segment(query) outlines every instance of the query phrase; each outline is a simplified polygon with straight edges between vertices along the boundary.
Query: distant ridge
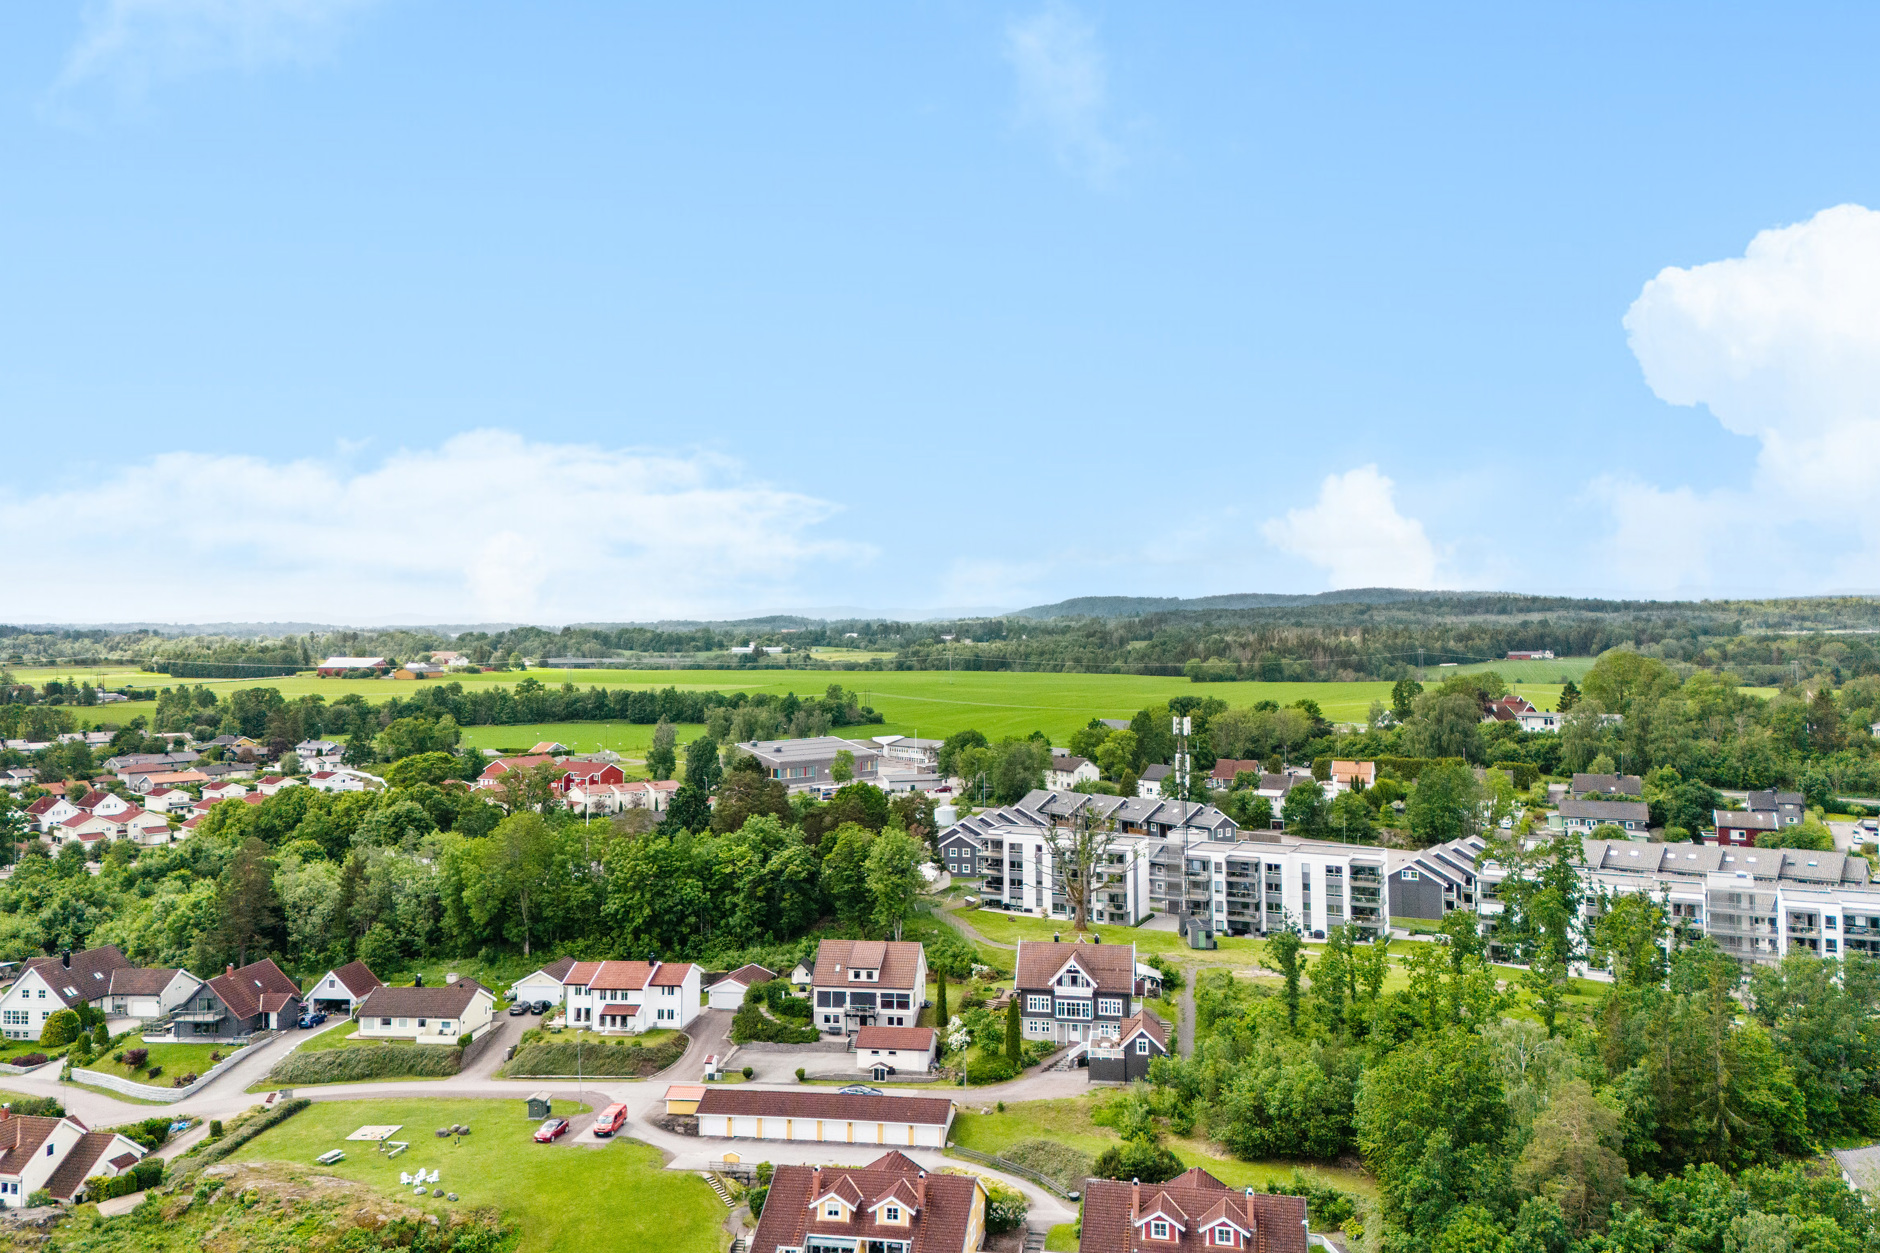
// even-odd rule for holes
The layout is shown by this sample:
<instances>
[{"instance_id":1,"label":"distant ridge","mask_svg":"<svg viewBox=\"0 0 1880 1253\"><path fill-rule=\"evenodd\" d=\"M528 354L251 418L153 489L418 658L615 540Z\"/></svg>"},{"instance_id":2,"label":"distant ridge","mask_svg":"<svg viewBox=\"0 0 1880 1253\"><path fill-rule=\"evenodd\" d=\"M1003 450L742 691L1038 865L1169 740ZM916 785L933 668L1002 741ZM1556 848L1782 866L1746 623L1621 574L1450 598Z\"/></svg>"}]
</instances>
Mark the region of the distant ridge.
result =
<instances>
[{"instance_id":1,"label":"distant ridge","mask_svg":"<svg viewBox=\"0 0 1880 1253\"><path fill-rule=\"evenodd\" d=\"M1493 595L1497 593L1466 593L1386 588L1360 588L1309 594L1242 593L1193 598L1171 598L1107 596L1080 597L1018 611L1010 616L1038 619L1077 617L1103 618L1134 617L1159 613L1237 609L1280 608L1332 604L1389 604L1456 596Z\"/></svg>"}]
</instances>

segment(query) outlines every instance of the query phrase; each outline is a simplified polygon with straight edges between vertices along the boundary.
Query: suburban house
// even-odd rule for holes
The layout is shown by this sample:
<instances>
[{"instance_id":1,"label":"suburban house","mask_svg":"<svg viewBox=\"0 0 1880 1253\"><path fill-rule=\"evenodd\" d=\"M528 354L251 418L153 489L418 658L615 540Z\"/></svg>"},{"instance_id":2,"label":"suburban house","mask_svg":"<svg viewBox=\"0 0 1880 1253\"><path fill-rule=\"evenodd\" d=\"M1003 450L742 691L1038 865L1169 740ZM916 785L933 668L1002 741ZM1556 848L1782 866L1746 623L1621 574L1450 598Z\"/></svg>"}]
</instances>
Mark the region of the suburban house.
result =
<instances>
[{"instance_id":1,"label":"suburban house","mask_svg":"<svg viewBox=\"0 0 1880 1253\"><path fill-rule=\"evenodd\" d=\"M169 842L169 821L167 817L134 807L128 811L106 816L78 812L51 827L47 833L48 842L55 845L77 842L89 846L99 842L129 837L141 844L160 844Z\"/></svg>"},{"instance_id":2,"label":"suburban house","mask_svg":"<svg viewBox=\"0 0 1880 1253\"><path fill-rule=\"evenodd\" d=\"M207 783L201 790L202 800L212 800L239 799L248 795L250 789L245 785L232 779Z\"/></svg>"},{"instance_id":3,"label":"suburban house","mask_svg":"<svg viewBox=\"0 0 1880 1253\"><path fill-rule=\"evenodd\" d=\"M351 1014L357 1006L368 994L382 985L382 981L361 961L356 960L341 967L331 970L314 983L302 998L305 1006L316 1010Z\"/></svg>"},{"instance_id":4,"label":"suburban house","mask_svg":"<svg viewBox=\"0 0 1880 1253\"><path fill-rule=\"evenodd\" d=\"M1601 825L1614 825L1643 839L1649 825L1648 806L1641 801L1570 799L1561 800L1556 813L1549 816L1549 826L1555 829L1585 835Z\"/></svg>"},{"instance_id":5,"label":"suburban house","mask_svg":"<svg viewBox=\"0 0 1880 1253\"><path fill-rule=\"evenodd\" d=\"M1138 779L1137 798L1159 798L1162 794L1163 781L1172 773L1172 767L1164 764L1152 764L1145 767Z\"/></svg>"},{"instance_id":6,"label":"suburban house","mask_svg":"<svg viewBox=\"0 0 1880 1253\"><path fill-rule=\"evenodd\" d=\"M110 758L102 763L102 768L124 779L129 773L166 772L186 769L199 759L199 754L189 749L165 753L143 754L124 754Z\"/></svg>"},{"instance_id":7,"label":"suburban house","mask_svg":"<svg viewBox=\"0 0 1880 1253\"><path fill-rule=\"evenodd\" d=\"M32 801L25 810L28 821L34 829L40 832L46 832L65 820L81 812L70 800L58 795L47 795Z\"/></svg>"},{"instance_id":8,"label":"suburban house","mask_svg":"<svg viewBox=\"0 0 1880 1253\"><path fill-rule=\"evenodd\" d=\"M891 1152L862 1168L782 1164L774 1171L761 1220L751 1241L749 1253L794 1253L807 1249L889 1253L973 1253L984 1246L987 1198L984 1184L974 1175L931 1174L903 1154Z\"/></svg>"},{"instance_id":9,"label":"suburban house","mask_svg":"<svg viewBox=\"0 0 1880 1253\"><path fill-rule=\"evenodd\" d=\"M962 826L957 825L938 841L939 862L949 873L958 876L977 876L980 872L979 867L980 843L977 834Z\"/></svg>"},{"instance_id":10,"label":"suburban house","mask_svg":"<svg viewBox=\"0 0 1880 1253\"><path fill-rule=\"evenodd\" d=\"M772 779L782 781L790 791L841 785L831 774L838 755L845 752L852 757L852 780L873 781L878 773L882 752L873 742L851 741L830 735L801 739L741 742L736 747L757 758Z\"/></svg>"},{"instance_id":11,"label":"suburban house","mask_svg":"<svg viewBox=\"0 0 1880 1253\"><path fill-rule=\"evenodd\" d=\"M298 986L269 958L239 968L229 965L223 973L200 985L172 1016L176 1038L237 1039L258 1031L283 1029L297 1022L302 1002Z\"/></svg>"},{"instance_id":12,"label":"suburban house","mask_svg":"<svg viewBox=\"0 0 1880 1253\"><path fill-rule=\"evenodd\" d=\"M1771 812L1777 815L1781 826L1798 825L1806 815L1806 800L1802 793L1767 790L1747 793L1746 809L1758 812Z\"/></svg>"},{"instance_id":13,"label":"suburban house","mask_svg":"<svg viewBox=\"0 0 1880 1253\"><path fill-rule=\"evenodd\" d=\"M1333 760L1330 766L1329 780L1337 792L1368 789L1376 783L1376 763L1372 761L1353 761Z\"/></svg>"},{"instance_id":14,"label":"suburban house","mask_svg":"<svg viewBox=\"0 0 1880 1253\"><path fill-rule=\"evenodd\" d=\"M1518 721L1522 715L1532 715L1540 712L1532 703L1517 695L1507 695L1487 702L1480 720L1484 723Z\"/></svg>"},{"instance_id":15,"label":"suburban house","mask_svg":"<svg viewBox=\"0 0 1880 1253\"><path fill-rule=\"evenodd\" d=\"M307 777L307 785L316 790L328 792L360 792L366 790L366 782L364 777L352 771L319 771Z\"/></svg>"},{"instance_id":16,"label":"suburban house","mask_svg":"<svg viewBox=\"0 0 1880 1253\"><path fill-rule=\"evenodd\" d=\"M0 1208L25 1208L28 1197L43 1189L66 1204L83 1198L87 1179L100 1176L114 1177L127 1171L146 1155L143 1147L115 1132L92 1132L79 1118L18 1115L0 1107Z\"/></svg>"},{"instance_id":17,"label":"suburban house","mask_svg":"<svg viewBox=\"0 0 1880 1253\"><path fill-rule=\"evenodd\" d=\"M699 1014L701 969L692 963L666 963L655 961L627 961L575 962L564 978L566 1022L604 1033L637 1033L656 1028L684 1029Z\"/></svg>"},{"instance_id":18,"label":"suburban house","mask_svg":"<svg viewBox=\"0 0 1880 1253\"><path fill-rule=\"evenodd\" d=\"M856 1094L814 1089L758 1090L742 1087L709 1087L700 1100L697 1113L700 1136L886 1145L897 1147L943 1148L954 1114L950 1098Z\"/></svg>"},{"instance_id":19,"label":"suburban house","mask_svg":"<svg viewBox=\"0 0 1880 1253\"><path fill-rule=\"evenodd\" d=\"M1123 1022L1136 1012L1135 945L1020 941L1015 964L1015 993L1021 1000L1022 1034L1026 1040L1045 1040L1062 1044L1104 1038L1119 1039Z\"/></svg>"},{"instance_id":20,"label":"suburban house","mask_svg":"<svg viewBox=\"0 0 1880 1253\"><path fill-rule=\"evenodd\" d=\"M756 964L748 964L726 974L709 986L707 998L709 1008L736 1010L742 1005L746 991L753 985L773 980L778 976L767 968Z\"/></svg>"},{"instance_id":21,"label":"suburban house","mask_svg":"<svg viewBox=\"0 0 1880 1253\"><path fill-rule=\"evenodd\" d=\"M1568 792L1571 797L1578 799L1638 800L1642 798L1642 777L1633 775L1616 774L1574 773L1571 777Z\"/></svg>"},{"instance_id":22,"label":"suburban house","mask_svg":"<svg viewBox=\"0 0 1880 1253\"><path fill-rule=\"evenodd\" d=\"M1265 773L1264 765L1258 759L1242 759L1218 758L1215 762L1209 778L1209 786L1216 790L1230 790L1238 774L1245 773L1260 775ZM1169 772L1166 766L1163 771L1164 776Z\"/></svg>"},{"instance_id":23,"label":"suburban house","mask_svg":"<svg viewBox=\"0 0 1880 1253\"><path fill-rule=\"evenodd\" d=\"M930 1069L936 1057L937 1031L933 1028L910 1027L866 1026L859 1029L854 1039L854 1050L857 1070L870 1071L885 1066L889 1071L923 1074Z\"/></svg>"},{"instance_id":24,"label":"suburban house","mask_svg":"<svg viewBox=\"0 0 1880 1253\"><path fill-rule=\"evenodd\" d=\"M1264 1194L1231 1188L1198 1166L1160 1185L1096 1178L1087 1181L1079 1240L1079 1253L1125 1253L1130 1250L1244 1249L1252 1253L1308 1253L1308 1204L1303 1197Z\"/></svg>"},{"instance_id":25,"label":"suburban house","mask_svg":"<svg viewBox=\"0 0 1880 1253\"><path fill-rule=\"evenodd\" d=\"M1781 816L1774 810L1754 810L1742 812L1715 810L1712 815L1715 831L1714 843L1741 847L1754 846L1758 835L1780 831Z\"/></svg>"},{"instance_id":26,"label":"suburban house","mask_svg":"<svg viewBox=\"0 0 1880 1253\"><path fill-rule=\"evenodd\" d=\"M264 797L270 797L287 788L301 785L301 781L296 778L279 775L267 775L256 779L255 790Z\"/></svg>"},{"instance_id":27,"label":"suburban house","mask_svg":"<svg viewBox=\"0 0 1880 1253\"><path fill-rule=\"evenodd\" d=\"M1507 652L1506 659L1511 661L1530 660L1555 660L1555 653L1551 650L1516 650Z\"/></svg>"},{"instance_id":28,"label":"suburban house","mask_svg":"<svg viewBox=\"0 0 1880 1253\"><path fill-rule=\"evenodd\" d=\"M87 793L74 803L79 810L96 816L107 817L125 813L135 807L132 803L114 793L95 790Z\"/></svg>"},{"instance_id":29,"label":"suburban house","mask_svg":"<svg viewBox=\"0 0 1880 1253\"><path fill-rule=\"evenodd\" d=\"M634 809L663 812L680 785L677 780L638 780L624 783L567 783L563 795L563 802L568 808L584 814L612 815Z\"/></svg>"},{"instance_id":30,"label":"suburban house","mask_svg":"<svg viewBox=\"0 0 1880 1253\"><path fill-rule=\"evenodd\" d=\"M1057 791L1071 791L1080 783L1098 781L1101 772L1094 763L1083 757L1070 755L1054 755L1046 772L1046 788Z\"/></svg>"},{"instance_id":31,"label":"suburban house","mask_svg":"<svg viewBox=\"0 0 1880 1253\"><path fill-rule=\"evenodd\" d=\"M131 774L125 784L133 791L146 796L160 791L179 789L186 786L208 783L211 778L197 769L176 771L155 771Z\"/></svg>"},{"instance_id":32,"label":"suburban house","mask_svg":"<svg viewBox=\"0 0 1880 1253\"><path fill-rule=\"evenodd\" d=\"M0 1028L8 1039L37 1040L47 1018L56 1010L91 1005L113 1018L156 1019L183 1003L202 981L182 970L133 968L117 947L109 945L55 957L39 957L28 961L13 984L0 997Z\"/></svg>"},{"instance_id":33,"label":"suburban house","mask_svg":"<svg viewBox=\"0 0 1880 1253\"><path fill-rule=\"evenodd\" d=\"M1531 708L1516 714L1516 720L1524 732L1545 733L1558 733L1563 716L1557 712L1547 711Z\"/></svg>"},{"instance_id":34,"label":"suburban house","mask_svg":"<svg viewBox=\"0 0 1880 1253\"><path fill-rule=\"evenodd\" d=\"M489 1025L493 1016L494 994L473 979L463 978L438 986L395 987L380 985L370 990L358 1004L356 1034L363 1039L401 1040L420 1044L455 1045L461 1035L476 1033Z\"/></svg>"},{"instance_id":35,"label":"suburban house","mask_svg":"<svg viewBox=\"0 0 1880 1253\"><path fill-rule=\"evenodd\" d=\"M561 1003L566 994L565 980L576 964L574 957L563 957L517 980L508 991L511 1001Z\"/></svg>"},{"instance_id":36,"label":"suburban house","mask_svg":"<svg viewBox=\"0 0 1880 1253\"><path fill-rule=\"evenodd\" d=\"M481 789L489 789L501 786L506 776L514 772L525 772L544 765L554 767L560 765L553 756L546 754L526 754L517 756L498 758L492 761L486 766L472 786ZM561 774L557 771L558 780Z\"/></svg>"},{"instance_id":37,"label":"suburban house","mask_svg":"<svg viewBox=\"0 0 1880 1253\"><path fill-rule=\"evenodd\" d=\"M337 656L328 658L317 667L317 676L322 677L342 677L350 671L369 670L381 674L390 668L387 659L382 657L357 657Z\"/></svg>"},{"instance_id":38,"label":"suburban house","mask_svg":"<svg viewBox=\"0 0 1880 1253\"><path fill-rule=\"evenodd\" d=\"M914 1027L924 998L927 967L923 946L919 942L824 939L819 944L812 980L815 1021L824 1034L848 1034L870 1025Z\"/></svg>"},{"instance_id":39,"label":"suburban house","mask_svg":"<svg viewBox=\"0 0 1880 1253\"><path fill-rule=\"evenodd\" d=\"M1093 1082L1127 1082L1146 1079L1151 1061L1169 1053L1169 1034L1167 1025L1154 1015L1144 1010L1123 1021L1117 1038L1094 1041L1089 1045L1087 1079Z\"/></svg>"},{"instance_id":40,"label":"suburban house","mask_svg":"<svg viewBox=\"0 0 1880 1253\"><path fill-rule=\"evenodd\" d=\"M190 809L197 799L179 787L171 786L153 787L144 798L144 806L149 811L166 814Z\"/></svg>"}]
</instances>

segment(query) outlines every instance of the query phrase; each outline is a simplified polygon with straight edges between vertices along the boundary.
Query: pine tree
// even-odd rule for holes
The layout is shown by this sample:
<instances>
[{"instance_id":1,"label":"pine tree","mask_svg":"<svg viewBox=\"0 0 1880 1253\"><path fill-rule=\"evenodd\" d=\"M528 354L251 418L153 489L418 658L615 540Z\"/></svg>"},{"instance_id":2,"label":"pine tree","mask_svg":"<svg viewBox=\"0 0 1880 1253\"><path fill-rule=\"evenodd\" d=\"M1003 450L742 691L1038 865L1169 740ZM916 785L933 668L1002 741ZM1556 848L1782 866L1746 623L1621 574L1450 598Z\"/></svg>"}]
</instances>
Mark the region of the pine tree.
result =
<instances>
[{"instance_id":1,"label":"pine tree","mask_svg":"<svg viewBox=\"0 0 1880 1253\"><path fill-rule=\"evenodd\" d=\"M935 971L938 981L938 986L936 1000L936 1026L943 1036L950 1020L948 1006L946 977L944 971Z\"/></svg>"},{"instance_id":2,"label":"pine tree","mask_svg":"<svg viewBox=\"0 0 1880 1253\"><path fill-rule=\"evenodd\" d=\"M1021 1013L1019 994L1015 990L1008 1009L1005 1036L1005 1055L1015 1068L1021 1063L1021 1040L1020 1035Z\"/></svg>"}]
</instances>

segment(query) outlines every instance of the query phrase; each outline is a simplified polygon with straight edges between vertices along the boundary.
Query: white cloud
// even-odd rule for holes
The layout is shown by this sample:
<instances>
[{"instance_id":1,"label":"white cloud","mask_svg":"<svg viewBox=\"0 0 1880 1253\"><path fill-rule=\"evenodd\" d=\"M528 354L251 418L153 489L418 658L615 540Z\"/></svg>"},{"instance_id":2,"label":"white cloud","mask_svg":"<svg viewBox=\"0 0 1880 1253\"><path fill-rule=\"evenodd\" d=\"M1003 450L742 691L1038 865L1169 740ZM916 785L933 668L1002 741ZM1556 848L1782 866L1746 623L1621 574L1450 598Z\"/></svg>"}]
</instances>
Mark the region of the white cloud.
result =
<instances>
[{"instance_id":1,"label":"white cloud","mask_svg":"<svg viewBox=\"0 0 1880 1253\"><path fill-rule=\"evenodd\" d=\"M100 0L85 11L82 30L51 93L57 99L90 84L109 84L126 96L138 96L156 84L206 71L228 68L253 71L275 63L307 61L324 54L348 17L375 0Z\"/></svg>"},{"instance_id":2,"label":"white cloud","mask_svg":"<svg viewBox=\"0 0 1880 1253\"><path fill-rule=\"evenodd\" d=\"M1309 508L1289 510L1284 517L1263 523L1262 534L1277 547L1326 570L1330 589L1370 587L1429 588L1436 585L1436 553L1419 520L1402 516L1394 503L1394 483L1371 464L1324 478L1317 501Z\"/></svg>"},{"instance_id":3,"label":"white cloud","mask_svg":"<svg viewBox=\"0 0 1880 1253\"><path fill-rule=\"evenodd\" d=\"M1016 72L1020 122L1047 135L1061 164L1096 183L1106 183L1126 162L1122 146L1110 135L1107 120L1108 94L1106 61L1094 28L1072 7L1054 0L1032 16L1008 22L1005 33L1005 56Z\"/></svg>"},{"instance_id":4,"label":"white cloud","mask_svg":"<svg viewBox=\"0 0 1880 1253\"><path fill-rule=\"evenodd\" d=\"M1880 530L1849 500L1880 468L1880 213L1852 204L1826 209L1803 223L1758 233L1741 257L1662 271L1646 285L1623 319L1630 345L1654 394L1672 405L1705 405L1726 430L1760 442L1755 481L1750 486L1669 492L1634 483L1608 500L1618 502L1615 559L1649 566L1675 537L1677 567L1741 572L1752 555L1839 585L1871 586L1880 581ZM1779 542L1773 531L1793 529L1792 542Z\"/></svg>"},{"instance_id":5,"label":"white cloud","mask_svg":"<svg viewBox=\"0 0 1880 1253\"><path fill-rule=\"evenodd\" d=\"M528 620L547 622L650 619L742 610L765 599L801 598L795 579L818 564L851 564L871 555L867 546L820 541L811 532L836 511L828 502L743 479L736 464L720 459L535 442L498 430L457 435L436 449L398 451L375 467L354 473L320 461L273 462L240 454L168 453L78 488L27 497L0 494L0 533L34 538L16 549L15 586L37 588L31 615L36 621L215 620L293 619L364 624L398 621Z\"/></svg>"}]
</instances>

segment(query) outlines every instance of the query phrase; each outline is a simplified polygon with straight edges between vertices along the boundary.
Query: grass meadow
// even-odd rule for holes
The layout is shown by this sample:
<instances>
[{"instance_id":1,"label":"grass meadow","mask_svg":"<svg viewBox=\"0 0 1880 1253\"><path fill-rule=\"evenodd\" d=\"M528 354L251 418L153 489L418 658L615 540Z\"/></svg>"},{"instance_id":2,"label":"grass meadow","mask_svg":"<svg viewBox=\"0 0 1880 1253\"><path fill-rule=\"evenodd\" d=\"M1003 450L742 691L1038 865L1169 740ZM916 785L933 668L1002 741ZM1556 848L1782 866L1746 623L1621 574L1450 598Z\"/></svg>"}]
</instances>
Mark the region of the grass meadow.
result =
<instances>
[{"instance_id":1,"label":"grass meadow","mask_svg":"<svg viewBox=\"0 0 1880 1253\"><path fill-rule=\"evenodd\" d=\"M1339 722L1363 722L1373 700L1389 701L1391 684L1382 682L1271 683L1251 682L1196 684L1179 677L991 672L756 670L751 671L543 670L526 673L543 684L641 688L670 686L756 693L815 695L834 682L852 690L884 716L884 724L867 731L939 738L972 727L993 738L1041 731L1058 745L1094 717L1123 718L1179 695L1213 697L1238 707L1269 699L1284 706L1302 698L1317 701L1326 717ZM578 749L608 748L637 757L650 745L650 725L564 724L469 728L470 742L480 747L525 746L554 738ZM301 676L199 681L220 692L245 687L274 687L285 696L320 695L332 699L353 692L378 702L417 685L393 680L345 680ZM1465 669L1492 668L1515 680L1515 689L1542 708L1554 707L1561 673L1584 672L1588 658L1557 662L1502 663ZM117 686L127 683L162 687L175 681L120 668L99 670L17 670L22 683L69 677ZM82 725L121 724L136 714L155 712L148 701L74 709ZM516 684L524 674L509 672L421 682L460 681L466 684ZM699 727L681 728L681 740L699 734Z\"/></svg>"}]
</instances>

